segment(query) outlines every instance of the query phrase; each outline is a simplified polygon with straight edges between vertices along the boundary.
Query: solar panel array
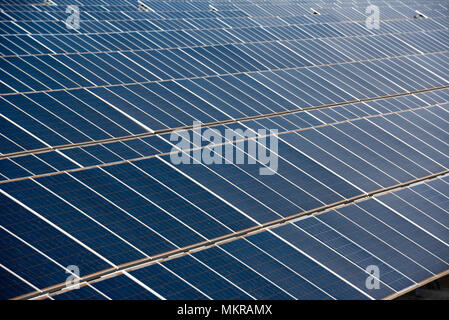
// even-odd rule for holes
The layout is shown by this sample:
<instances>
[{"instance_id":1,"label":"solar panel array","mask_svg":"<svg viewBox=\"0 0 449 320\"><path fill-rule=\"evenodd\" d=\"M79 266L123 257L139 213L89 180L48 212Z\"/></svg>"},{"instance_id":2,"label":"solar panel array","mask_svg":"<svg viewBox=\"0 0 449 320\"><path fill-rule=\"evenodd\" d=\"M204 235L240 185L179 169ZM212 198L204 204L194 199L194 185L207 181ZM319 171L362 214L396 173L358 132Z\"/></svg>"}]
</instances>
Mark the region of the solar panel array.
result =
<instances>
[{"instance_id":1,"label":"solar panel array","mask_svg":"<svg viewBox=\"0 0 449 320\"><path fill-rule=\"evenodd\" d=\"M37 0L2 0L0 16L0 213L1 217L0 298L100 299L389 299L449 271L449 60L448 3L441 0L366 1L362 0L316 1L283 0L143 1L140 10L136 0L55 0L46 5ZM195 120L222 133L227 129L278 129L278 169L274 175L259 176L259 164L173 164L171 132L179 128L191 136L202 133L193 126ZM366 28L366 7L371 4L378 6L381 20L379 29ZM81 289L66 288L65 283L73 264L80 270ZM369 266L379 267L378 289L368 288ZM67 18L79 8L79 28L68 27ZM192 147L208 150L206 141Z\"/></svg>"}]
</instances>

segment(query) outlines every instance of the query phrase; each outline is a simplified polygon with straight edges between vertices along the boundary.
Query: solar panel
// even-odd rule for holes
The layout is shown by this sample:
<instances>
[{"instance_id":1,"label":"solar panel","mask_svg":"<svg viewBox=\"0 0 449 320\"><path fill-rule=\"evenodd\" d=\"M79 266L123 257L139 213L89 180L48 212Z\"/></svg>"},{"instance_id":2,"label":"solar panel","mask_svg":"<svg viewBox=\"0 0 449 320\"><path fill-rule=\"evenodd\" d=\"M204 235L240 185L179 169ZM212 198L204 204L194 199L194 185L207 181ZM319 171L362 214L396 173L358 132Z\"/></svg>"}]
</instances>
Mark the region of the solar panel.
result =
<instances>
[{"instance_id":1,"label":"solar panel","mask_svg":"<svg viewBox=\"0 0 449 320\"><path fill-rule=\"evenodd\" d=\"M443 275L449 270L449 173L449 79L447 18L449 11L446 1L376 1L374 8L379 13L378 28L372 26L367 1L154 0L52 0L3 0L0 9L0 202L1 226L0 299L308 299L392 299Z\"/></svg>"}]
</instances>

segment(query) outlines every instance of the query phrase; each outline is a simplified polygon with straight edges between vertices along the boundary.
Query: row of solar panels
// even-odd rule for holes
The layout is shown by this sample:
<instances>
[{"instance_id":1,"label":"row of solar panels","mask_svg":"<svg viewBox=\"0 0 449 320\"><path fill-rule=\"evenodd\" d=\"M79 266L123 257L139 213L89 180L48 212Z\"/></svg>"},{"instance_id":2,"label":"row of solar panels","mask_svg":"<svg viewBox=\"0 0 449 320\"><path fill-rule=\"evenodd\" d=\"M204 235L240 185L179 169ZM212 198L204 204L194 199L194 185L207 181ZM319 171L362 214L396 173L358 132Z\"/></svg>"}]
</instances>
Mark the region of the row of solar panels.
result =
<instances>
[{"instance_id":1,"label":"row of solar panels","mask_svg":"<svg viewBox=\"0 0 449 320\"><path fill-rule=\"evenodd\" d=\"M297 25L313 24L331 22L344 22L355 21L344 17L338 17L332 14L308 15L301 15L297 16L293 15L249 15L241 11L237 11L229 10L189 13L190 17L178 17L179 13L172 17L162 17L154 12L130 11L94 11L89 7L81 7L80 12L80 19L84 22L102 21L104 22L109 21L120 24L126 20L129 25L135 22L151 21L154 24L147 24L151 26L157 25L161 28L168 30L184 25L187 29L198 28L210 28L210 24L220 25L225 28L228 25L236 26L255 25L284 25L288 24ZM11 11L6 6L4 11L0 13L0 20L8 21L12 20L20 25L23 22L37 22L29 25L36 26L36 23L43 22L66 21L68 15L62 7L60 11ZM391 21L407 19L412 19L419 22L426 19L415 20L416 13L412 10L406 13L400 14L387 14L391 8L387 7L381 7L383 15L379 18L383 21ZM432 19L443 20L448 14L448 9L434 10L427 13L427 18ZM119 31L127 27L116 28L110 30ZM364 22L364 17L361 16L357 21ZM185 12L179 12L185 15ZM109 27L114 28L110 24Z\"/></svg>"},{"instance_id":2,"label":"row of solar panels","mask_svg":"<svg viewBox=\"0 0 449 320\"><path fill-rule=\"evenodd\" d=\"M440 172L448 165L447 109L443 106L403 112L392 116L383 116L280 135L278 175L261 177L254 165L171 165L169 155L108 166L4 183L0 185L1 198L2 230L9 235L2 246L3 265L40 288L61 282L62 274L51 274L36 256L18 254L16 246L8 243L11 237L29 244L65 266L75 261L84 275L129 262L239 231L251 227L356 196L361 196L365 192L392 186ZM447 235L436 234L446 240ZM435 218L440 224L444 219Z\"/></svg>"},{"instance_id":3,"label":"row of solar panels","mask_svg":"<svg viewBox=\"0 0 449 320\"><path fill-rule=\"evenodd\" d=\"M117 20L142 19L189 19L210 18L214 19L228 17L250 17L249 22L255 18L277 18L288 19L297 23L306 23L328 21L364 21L366 17L366 9L368 3L354 7L334 8L330 9L317 7L315 1L312 5L318 9L320 14L312 15L313 11L308 5L296 5L286 8L278 5L269 7L262 5L244 6L238 7L207 3L203 11L174 11L162 10L142 11L137 9L137 1L133 7L107 6L79 6L85 20ZM60 6L41 6L38 11L30 10L30 7L23 7L3 6L4 10L3 16L21 20L66 20L65 5L60 3ZM448 8L440 5L428 7L422 4L398 7L391 3L387 5L382 4L378 7L382 12L382 19L414 18L417 9L428 17L442 17L446 15ZM73 1L66 4L67 5L75 5ZM145 4L154 7L150 2Z\"/></svg>"},{"instance_id":4,"label":"row of solar panels","mask_svg":"<svg viewBox=\"0 0 449 320\"><path fill-rule=\"evenodd\" d=\"M1 165L0 176L1 180L17 178L85 167L155 155L170 152L173 146L163 141L170 140L169 134L163 134L161 139L157 136L151 136L144 138L135 138L109 143L67 148L60 151L51 151L0 160ZM443 104L441 108L437 107L429 109L431 113L426 112L422 113L423 119L435 124L435 115L445 119L444 113L445 103L448 99L448 91L444 89L439 91L426 92L416 95L385 99L352 105L346 105L295 113L258 120L245 121L240 124L214 126L213 128L219 131L224 135L226 129L230 128L246 130L247 127L255 130L259 128L276 129L282 132L292 130L303 129L360 118L398 112L406 110L426 107L430 105ZM24 144L27 140L20 132L9 130L10 134L3 138L2 145L10 150L27 150L18 143ZM86 133L90 133L91 140L100 140L114 137L104 129L92 123L86 121L76 127L83 128ZM442 163L446 163L433 152L427 150L426 154L430 154ZM62 118L67 117L68 113L60 112ZM444 130L444 122L439 122L442 130ZM384 118L393 118L396 116L392 115ZM12 142L11 138L15 138L16 144ZM10 128L6 122L4 128ZM422 112L418 110L414 114ZM206 144L204 140L202 147Z\"/></svg>"},{"instance_id":5,"label":"row of solar panels","mask_svg":"<svg viewBox=\"0 0 449 320\"><path fill-rule=\"evenodd\" d=\"M146 11L127 11L126 13L122 11L95 11L88 7L81 7L80 12L80 18L84 21L141 21L145 20L163 24L165 26L170 26L177 23L190 27L200 24L198 27L209 27L201 25L201 21L212 23L217 20L223 18L233 18L240 20L248 15L242 11L228 10L213 12L214 11L190 13L191 17L164 17L152 12ZM2 7L6 10L0 13L0 21L14 20L15 22L28 21L65 21L67 18L67 14L64 10L56 11L43 11L39 12L33 11L9 11L7 7ZM330 15L315 15L311 16L289 16L283 17L257 16L252 16L250 20L246 19L248 23L256 21L264 23L285 24L290 21L293 24L305 24L335 21L339 21L337 18ZM402 17L406 19L411 17Z\"/></svg>"},{"instance_id":6,"label":"row of solar panels","mask_svg":"<svg viewBox=\"0 0 449 320\"><path fill-rule=\"evenodd\" d=\"M257 71L339 64L345 62L359 61L363 53L354 49L363 43L372 50L370 54L364 55L365 59L381 59L405 55L410 57L379 61L365 62L370 66L378 63L390 65L395 61L400 61L403 67L412 71L426 72L420 65L420 60L434 59L445 54L424 56L423 58L411 56L420 51L404 44L391 49L390 45L398 41L393 36L377 36L346 39L342 41L328 40L315 40L295 42L269 42L249 44L225 45L164 50L115 52L105 53L60 54L16 57L5 57L0 64L3 80L2 93L41 91L68 88L113 85L140 82L151 82L164 80L192 78L241 73L249 73ZM441 42L434 42L434 46L428 46L427 51L444 51ZM300 69L294 71L307 73L314 70L322 70L327 67ZM350 68L350 64L330 66L328 68ZM320 50L320 54L313 54L313 50ZM378 76L382 77L386 71L382 71ZM23 73L24 67L29 72ZM433 41L428 40L427 44ZM440 64L445 65L444 61Z\"/></svg>"},{"instance_id":7,"label":"row of solar panels","mask_svg":"<svg viewBox=\"0 0 449 320\"><path fill-rule=\"evenodd\" d=\"M80 22L80 28L77 32L84 33L95 33L133 31L170 30L213 29L211 28L234 28L270 26L284 26L291 25L309 26L314 23L315 27L320 27L315 24L316 22L332 22L332 19L321 19L317 21L307 20L302 21L296 17L292 17L283 19L277 18L255 18L250 20L246 17L240 18L200 19L193 19L149 20L145 19L137 20L124 19L118 20L104 20L102 21L90 20L85 17ZM11 21L11 18L5 16L1 25L3 34L60 34L75 33L66 27L66 25L60 21ZM428 21L442 21L446 19L442 17L433 19L421 19L422 23ZM332 25L347 24L351 22L332 23ZM369 29L362 30L367 34L371 34ZM402 20L387 20L384 22L397 21L404 21ZM309 33L314 31L310 28ZM292 30L298 32L297 28Z\"/></svg>"},{"instance_id":8,"label":"row of solar panels","mask_svg":"<svg viewBox=\"0 0 449 320\"><path fill-rule=\"evenodd\" d=\"M22 177L26 179L0 182L2 225L1 295L8 298L66 281L66 266L78 264L82 276L235 232L385 188L444 172L448 165L449 150L447 89L388 99L379 97L447 86L447 53L419 54L423 52L447 51L445 25L427 18L419 25L429 30L439 26L444 31L404 33L380 37L326 39L317 41L261 43L287 34L294 27L272 28L278 37L265 33L267 28L230 28L256 44L158 51L140 51L103 54L46 55L2 58L6 94L2 95L2 154L64 144L68 145L60 150L2 159L2 179ZM155 298L384 298L448 269L447 177L423 184L378 197L242 239L113 278L66 294L66 297ZM216 126L221 132L226 128L279 129L279 168L275 176L260 177L257 165L173 165L168 154L141 160L135 158L169 152L173 146L167 134L137 139L134 134L192 124L193 120L215 122L369 98L378 98L372 101ZM124 37L138 37L137 33L92 34L80 43L81 35L65 36L36 36L52 51L72 46L97 46L103 41L117 50L142 49L152 33L155 42L190 47L193 40L186 41L186 32L147 32L135 46ZM148 2L171 17L183 17L202 10L180 1L172 3ZM38 45L26 42L31 36L14 36L2 45L13 52L26 48L22 54L39 54ZM366 288L367 265L380 267L381 289L374 292ZM328 11L345 20L366 18L362 10L344 8ZM108 144L70 147L75 143L130 135L129 139ZM272 14L290 15L307 9L289 0ZM243 2L255 16L272 9L270 2ZM88 10L134 10L129 6L101 6L102 1L91 0ZM316 25L316 36L335 36L331 27L348 24ZM409 20L388 23L396 31L411 30ZM348 62L368 57L388 59L303 68L310 65ZM223 43L230 32L211 30ZM373 54L357 49L368 43ZM72 84L89 88L65 91ZM349 227L355 234L342 229L349 217ZM218 12L238 2L225 2ZM96 168L82 167L124 161ZM158 83L134 84L141 79ZM41 10L60 11L55 5ZM386 10L388 17L400 11ZM74 167L80 170L57 173ZM292 70L259 71L279 68ZM15 94L10 88L28 94ZM295 133L284 131L305 128Z\"/></svg>"},{"instance_id":9,"label":"row of solar panels","mask_svg":"<svg viewBox=\"0 0 449 320\"><path fill-rule=\"evenodd\" d=\"M447 54L434 54L425 56L417 56L338 65L240 74L225 76L139 84L36 93L5 95L1 97L3 105L1 112L4 131L2 132L3 140L11 140L10 144L2 144L2 153L16 152L21 150L20 146L26 149L33 149L101 139L109 137L104 133L91 131L93 122L114 137L124 136L162 129L191 125L196 120L206 123L266 114L307 107L385 96L447 85ZM101 63L97 56L94 64L85 59L78 64L67 56L45 56L49 65L60 72L61 76L53 80L38 71L33 72L28 66L28 75L16 68L10 72L19 78L14 78L17 91L48 90L46 86L36 80L40 76L41 81L78 81L78 85L91 86L96 81L134 82L118 70ZM235 63L215 60L222 67L238 67ZM182 78L192 76L188 74L178 76L166 64L164 70L172 72L172 76ZM162 62L153 59L154 63L163 68ZM147 60L150 54L140 52ZM8 84L13 87L13 82L9 79ZM234 69L228 71L235 72L241 71ZM141 54L133 53L136 58ZM31 57L35 60L43 57Z\"/></svg>"},{"instance_id":10,"label":"row of solar panels","mask_svg":"<svg viewBox=\"0 0 449 320\"><path fill-rule=\"evenodd\" d=\"M298 46L311 47L310 50L321 48L314 48L315 43L319 44L325 42L333 44L339 42L343 43L338 48L344 52L353 51L354 43L366 42L368 46L373 46L374 53L392 50L396 47L388 47L389 41L394 40L398 47L417 47L423 52L447 51L446 36L442 28L425 32L416 31L397 34L389 34L374 36L358 35L358 30L351 27L347 32L356 33L356 37L323 38L306 41L307 37L303 37L299 34L292 34L288 37L277 37L272 33L268 34L263 29L256 32L252 29L234 29L231 33L225 30L198 30L188 34L183 31L138 32L131 32L127 34L127 38L121 33L82 35L10 35L2 36L3 42L0 46L1 54L5 56L19 55L88 52L127 51L131 50L138 51L156 49L168 49L181 48L185 50L214 46L232 45L244 48L248 47L260 46L263 51L264 46L272 46L280 43ZM277 34L284 32L283 27L273 27ZM427 38L421 43L416 40L423 36ZM236 37L249 40L245 43ZM271 51L274 61L276 55ZM382 48L378 49L381 43ZM318 33L320 28L316 28Z\"/></svg>"},{"instance_id":11,"label":"row of solar panels","mask_svg":"<svg viewBox=\"0 0 449 320\"><path fill-rule=\"evenodd\" d=\"M384 9L386 17L401 17L413 15L416 9L424 10L433 14L438 15L438 11L447 9L441 1L402 1L364 1L354 2L352 1L335 3L330 10L328 1L311 1L307 2L289 1L261 1L256 3L249 1L184 1L180 2L170 1L143 1L144 4L148 6L149 11L142 13L166 18L173 17L185 17L192 18L197 17L196 13L203 13L212 12L219 15L220 12L227 11L233 11L237 13L252 16L278 16L307 15L312 14L311 6L319 10L319 14L331 14L341 20L363 20L365 7L373 3ZM60 6L67 5L79 5L87 11L105 11L116 12L120 11L133 12L137 11L137 1L122 2L116 1L108 1L108 3L100 3L93 1L77 1L67 0L63 1L59 0L56 6L39 6L39 12L54 12L61 11ZM30 7L25 6L26 3L15 1L13 3L6 1L1 1L5 8L12 11L30 11ZM27 5L38 5L43 3L40 0L29 0Z\"/></svg>"},{"instance_id":12,"label":"row of solar panels","mask_svg":"<svg viewBox=\"0 0 449 320\"><path fill-rule=\"evenodd\" d=\"M238 10L203 11L181 12L153 12L149 11L145 12L139 11L114 11L110 8L106 12L103 7L95 8L84 6L80 8L80 18L83 20L103 20L107 21L128 20L132 19L139 20L147 20L156 21L162 25L164 20L168 23L171 21L180 21L187 20L194 25L197 20L209 20L227 18L241 18L250 16L252 21L256 21L264 24L270 21L277 23L305 24L336 21L345 21L356 20L363 21L367 17L360 14L354 20L346 16L347 10L343 11L346 15L333 15L329 10L329 13L317 15L302 15L298 16L290 12L278 12L273 14L266 11L253 14ZM65 21L68 15L62 7L54 7L53 10L33 11L28 11L29 7L17 8L12 8L8 6L3 6L4 12L0 14L0 20L16 20L45 21L54 20ZM412 18L416 13L413 9L401 10L401 13L388 7L381 7L383 12L382 19L389 19ZM429 10L423 9L419 6L414 9L421 9L428 17L435 18L442 18L447 16L447 9ZM365 7L358 9L363 13Z\"/></svg>"},{"instance_id":13,"label":"row of solar panels","mask_svg":"<svg viewBox=\"0 0 449 320\"><path fill-rule=\"evenodd\" d=\"M74 1L66 0L54 0L53 3L46 3L40 0L2 0L0 4L10 7L15 8L19 6L26 6L30 9L39 11L40 10L50 9L53 8L59 4L69 5L72 3L78 5L95 6L104 9L108 7L122 7L127 8L131 10L135 4L135 0L72 0Z\"/></svg>"},{"instance_id":14,"label":"row of solar panels","mask_svg":"<svg viewBox=\"0 0 449 320\"><path fill-rule=\"evenodd\" d=\"M365 9L368 3L359 3L354 9L354 2L340 8L327 9L328 3L319 4L315 1L308 4L302 2L283 6L279 4L283 2L276 1L274 6L261 2L254 4L249 2L243 4L224 2L224 5L219 2L183 2L179 3L169 2L144 2L152 9L148 11L137 11L137 1L128 6L116 6L109 4L105 6L85 5L81 4L81 9L84 13L83 19L111 20L146 19L187 19L233 17L291 17L296 15L295 19L289 19L293 21L318 22L325 20L341 21L356 20L362 21L366 19ZM448 8L443 6L439 3L432 4L432 2L425 4L418 2L409 2L407 7L401 2L394 2L390 1L386 3L373 3L380 6L382 13L382 19L389 18L410 18L416 15L415 10L419 9L425 15L431 17L441 17L447 14ZM41 6L39 11L30 11L30 7L8 6L3 6L7 13L3 16L15 19L38 20L44 20L55 19L64 21L67 15L62 7L66 5L80 5L73 1L58 1L59 6ZM312 17L306 17L312 13L310 6L314 6L321 13ZM183 6L197 6L201 4L200 8L195 8L187 11Z\"/></svg>"},{"instance_id":15,"label":"row of solar panels","mask_svg":"<svg viewBox=\"0 0 449 320\"><path fill-rule=\"evenodd\" d=\"M33 38L32 34L51 35L64 34L74 39L74 34L78 34L76 38L88 38L85 34L98 33L120 33L137 31L149 32L149 35L155 35L154 31L159 31L157 35L171 34L175 31L183 30L194 38L203 33L196 30L219 30L228 32L231 38L222 43L236 43L250 41L254 41L254 36L259 41L320 38L325 37L336 37L358 35L368 35L443 29L447 28L447 17L420 20L416 23L409 19L399 20L383 20L384 29L367 29L363 22L316 23L302 24L298 22L294 23L297 17L293 17L290 21L286 19L279 22L263 18L248 22L246 18L197 19L183 20L150 20L90 21L84 20L80 21L80 28L76 31L70 30L64 22L56 21L0 21L1 34L8 35L29 35L28 38ZM16 39L11 36L2 39Z\"/></svg>"},{"instance_id":16,"label":"row of solar panels","mask_svg":"<svg viewBox=\"0 0 449 320\"><path fill-rule=\"evenodd\" d=\"M360 299L384 298L395 294L446 270L449 263L449 213L446 208L449 201L448 176L420 184L311 217L306 217L276 228L175 258L94 283L51 297L57 299ZM63 265L69 261L47 256L27 240L32 237L29 231L25 239L12 235L10 224L2 230L2 241L8 242L9 252L26 272L23 274L33 286L18 281L7 270L8 265L2 265L3 286L1 292L8 292L19 295L44 286L64 281L67 275ZM8 221L22 218L22 211L11 202ZM52 253L63 250L63 242L52 240ZM39 263L46 271L45 278L30 262ZM379 288L370 287L367 282L379 281ZM23 258L17 259L13 253L20 249ZM372 268L378 268L378 273L372 274ZM38 222L27 220L27 225ZM94 261L107 267L103 261Z\"/></svg>"}]
</instances>

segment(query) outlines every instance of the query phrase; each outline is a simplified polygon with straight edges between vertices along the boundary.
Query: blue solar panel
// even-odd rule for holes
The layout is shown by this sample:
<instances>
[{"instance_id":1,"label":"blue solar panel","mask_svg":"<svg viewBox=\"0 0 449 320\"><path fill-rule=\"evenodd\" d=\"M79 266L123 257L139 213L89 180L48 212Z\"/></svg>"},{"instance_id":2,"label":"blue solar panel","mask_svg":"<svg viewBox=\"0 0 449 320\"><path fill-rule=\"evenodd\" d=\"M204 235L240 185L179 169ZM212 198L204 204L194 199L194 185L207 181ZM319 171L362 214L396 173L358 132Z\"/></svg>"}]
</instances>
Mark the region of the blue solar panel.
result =
<instances>
[{"instance_id":1,"label":"blue solar panel","mask_svg":"<svg viewBox=\"0 0 449 320\"><path fill-rule=\"evenodd\" d=\"M176 0L54 0L44 6L40 0L2 0L0 6L0 213L1 217L0 298L65 299L391 299L447 272L449 264L448 217L449 118L448 7L445 1L406 0L375 3L380 12L379 29L369 25L365 1L339 2L330 1ZM380 270L378 290L371 290L366 282L373 266ZM81 281L80 289L66 288L65 281L70 273ZM186 148L178 149L184 137L192 138ZM75 264L80 274L69 270ZM176 164L175 157L186 162Z\"/></svg>"}]
</instances>

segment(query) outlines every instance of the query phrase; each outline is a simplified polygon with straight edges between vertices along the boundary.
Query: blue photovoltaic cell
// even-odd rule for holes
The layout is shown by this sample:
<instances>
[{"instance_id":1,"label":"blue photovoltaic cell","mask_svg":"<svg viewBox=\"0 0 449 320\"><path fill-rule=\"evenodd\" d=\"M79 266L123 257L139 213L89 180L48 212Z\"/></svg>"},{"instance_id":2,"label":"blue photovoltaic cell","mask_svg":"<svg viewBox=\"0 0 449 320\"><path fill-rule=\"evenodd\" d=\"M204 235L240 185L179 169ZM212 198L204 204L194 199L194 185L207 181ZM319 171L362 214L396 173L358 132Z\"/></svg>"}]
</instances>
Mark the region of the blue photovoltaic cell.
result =
<instances>
[{"instance_id":1,"label":"blue photovoltaic cell","mask_svg":"<svg viewBox=\"0 0 449 320\"><path fill-rule=\"evenodd\" d=\"M156 158L149 159L135 162L135 165L146 172L169 188L190 201L196 206L201 209L220 223L234 230L245 229L253 226L255 224L234 209L230 207L220 200L211 196L209 193L193 182L189 180L165 165Z\"/></svg>"},{"instance_id":2,"label":"blue photovoltaic cell","mask_svg":"<svg viewBox=\"0 0 449 320\"><path fill-rule=\"evenodd\" d=\"M136 168L128 166L129 170L125 171L129 178L131 175L138 176L138 180L129 181L129 185L134 188L150 200L161 208L170 212L175 217L185 225L189 225L198 234L202 234L203 237L212 238L229 233L228 229L206 213L195 207L186 200L181 198L172 191L155 180L151 177L144 174ZM163 173L166 180L174 179L187 179L169 169ZM163 168L158 168L154 166L155 174L157 174L157 170L163 170ZM142 160L145 161L160 161L156 159ZM127 181L123 175L123 181Z\"/></svg>"},{"instance_id":3,"label":"blue photovoltaic cell","mask_svg":"<svg viewBox=\"0 0 449 320\"><path fill-rule=\"evenodd\" d=\"M32 155L28 156L18 157L14 159L15 163L36 175L50 173L56 171L48 165Z\"/></svg>"},{"instance_id":4,"label":"blue photovoltaic cell","mask_svg":"<svg viewBox=\"0 0 449 320\"><path fill-rule=\"evenodd\" d=\"M376 218L393 228L405 236L411 239L424 250L428 252L435 252L434 256L436 257L435 264L431 267L437 273L445 269L448 264L449 258L449 247L425 231L420 227L412 224L393 212L388 208L380 206L381 204L373 200L369 200L359 204L360 207L368 212L375 212Z\"/></svg>"},{"instance_id":5,"label":"blue photovoltaic cell","mask_svg":"<svg viewBox=\"0 0 449 320\"><path fill-rule=\"evenodd\" d=\"M315 285L334 298L343 299L367 299L367 297L336 276L332 274L321 266L286 243L282 241L270 233L266 232L262 232L248 237L248 240L255 245L302 276L307 279Z\"/></svg>"},{"instance_id":6,"label":"blue photovoltaic cell","mask_svg":"<svg viewBox=\"0 0 449 320\"><path fill-rule=\"evenodd\" d=\"M337 253L361 268L366 270L370 266L374 265L378 267L382 276L380 280L384 284L394 290L399 290L413 284L413 282L406 278L402 274L367 251L356 243L352 242L348 239L334 230L314 218L307 219L304 219L294 224L301 226L300 227L305 231L309 233L323 244L331 248Z\"/></svg>"},{"instance_id":7,"label":"blue photovoltaic cell","mask_svg":"<svg viewBox=\"0 0 449 320\"><path fill-rule=\"evenodd\" d=\"M10 179L13 179L23 177L30 175L30 172L23 168L19 166L15 163L9 159L1 159L0 162L1 167L0 168L1 169L0 173L4 176Z\"/></svg>"},{"instance_id":8,"label":"blue photovoltaic cell","mask_svg":"<svg viewBox=\"0 0 449 320\"><path fill-rule=\"evenodd\" d=\"M157 264L131 272L132 275L161 294L164 298L169 299L209 299L197 289L193 288L186 280L174 274L161 265Z\"/></svg>"},{"instance_id":9,"label":"blue photovoltaic cell","mask_svg":"<svg viewBox=\"0 0 449 320\"><path fill-rule=\"evenodd\" d=\"M249 300L253 298L237 286L221 276L197 260L189 256L185 256L180 258L168 261L163 264L165 266L187 281L213 299L228 299Z\"/></svg>"},{"instance_id":10,"label":"blue photovoltaic cell","mask_svg":"<svg viewBox=\"0 0 449 320\"><path fill-rule=\"evenodd\" d=\"M221 249L217 248L213 248L201 251L194 254L194 256L213 269L233 282L233 283L252 296L257 299L291 299L292 297L280 290L280 288L274 285L254 271L247 267L237 260L233 258Z\"/></svg>"},{"instance_id":11,"label":"blue photovoltaic cell","mask_svg":"<svg viewBox=\"0 0 449 320\"><path fill-rule=\"evenodd\" d=\"M81 166L85 166L84 167L97 165L102 163L101 161L81 148L69 148L71 149L67 149L60 151L64 154L77 163Z\"/></svg>"},{"instance_id":12,"label":"blue photovoltaic cell","mask_svg":"<svg viewBox=\"0 0 449 320\"><path fill-rule=\"evenodd\" d=\"M82 273L87 274L95 272L108 267L106 263L74 241L53 227L3 195L1 195L1 208L2 226L33 247L64 266L72 265L76 262ZM45 241L40 240L42 237Z\"/></svg>"},{"instance_id":13,"label":"blue photovoltaic cell","mask_svg":"<svg viewBox=\"0 0 449 320\"><path fill-rule=\"evenodd\" d=\"M123 263L132 259L138 259L144 256L138 252L115 236L71 206L42 188L33 182L24 180L9 184L2 185L2 189L29 207L68 232L80 241L98 252L113 263ZM68 194L73 193L73 179L69 179L62 176L50 176L38 180L50 188L57 186L59 192L63 195L67 192ZM69 185L63 185L64 180L69 182ZM106 212L105 218L106 220L108 215Z\"/></svg>"},{"instance_id":14,"label":"blue photovoltaic cell","mask_svg":"<svg viewBox=\"0 0 449 320\"><path fill-rule=\"evenodd\" d=\"M401 251L398 247L392 246L382 238L378 237L368 231L363 224L359 225L345 218L345 216L340 214L340 210L328 213L324 213L316 217L325 223L362 247L373 255L384 261L387 261L390 266L403 274L413 281L418 282L423 280L431 276L431 273L425 269L425 267L420 265Z\"/></svg>"},{"instance_id":15,"label":"blue photovoltaic cell","mask_svg":"<svg viewBox=\"0 0 449 320\"><path fill-rule=\"evenodd\" d=\"M55 152L44 152L46 153L42 153L36 154L36 157L42 160L59 171L71 169L79 167L79 166L59 153Z\"/></svg>"},{"instance_id":16,"label":"blue photovoltaic cell","mask_svg":"<svg viewBox=\"0 0 449 320\"><path fill-rule=\"evenodd\" d=\"M99 169L93 169L92 171L74 172L72 177L59 175L55 180L51 177L39 179L42 183L54 192L58 189L58 194L66 200L72 202L76 199L77 208L90 217L98 221L97 225L112 230L108 233L115 233L128 242L127 246L139 249L141 253L138 255L145 253L151 255L172 249L173 247L160 237L127 214L90 189L86 188L83 184L90 185L107 184L108 179L102 179L102 173L98 174ZM120 220L120 225L115 222Z\"/></svg>"},{"instance_id":17,"label":"blue photovoltaic cell","mask_svg":"<svg viewBox=\"0 0 449 320\"><path fill-rule=\"evenodd\" d=\"M298 299L329 299L331 296L325 293L318 288L288 269L279 262L250 244L252 243L245 240L236 240L221 246L225 250L255 270L263 275L274 283L278 285L294 297Z\"/></svg>"},{"instance_id":18,"label":"blue photovoltaic cell","mask_svg":"<svg viewBox=\"0 0 449 320\"><path fill-rule=\"evenodd\" d=\"M142 286L137 283L125 275L121 275L93 284L94 287L103 293L110 298L114 300L158 300L159 298L155 295Z\"/></svg>"},{"instance_id":19,"label":"blue photovoltaic cell","mask_svg":"<svg viewBox=\"0 0 449 320\"><path fill-rule=\"evenodd\" d=\"M414 207L400 199L396 195L392 194L387 194L379 198L379 201L395 211L400 212L401 216L418 225L424 230L430 233L442 241L447 243L446 239L449 239L449 229L448 229L438 221L427 215L427 212L420 211Z\"/></svg>"},{"instance_id":20,"label":"blue photovoltaic cell","mask_svg":"<svg viewBox=\"0 0 449 320\"><path fill-rule=\"evenodd\" d=\"M107 298L96 291L92 288L88 286L83 286L78 289L74 290L71 290L58 295L52 296L56 300L106 300Z\"/></svg>"},{"instance_id":21,"label":"blue photovoltaic cell","mask_svg":"<svg viewBox=\"0 0 449 320\"><path fill-rule=\"evenodd\" d=\"M339 209L337 210L352 221L360 225L364 226L365 229L374 235L379 237L391 246L397 249L424 267L429 271L433 273L438 272L445 266L445 263L424 249L410 238L406 238L394 229L384 224L377 219L365 213L358 208L353 206Z\"/></svg>"},{"instance_id":22,"label":"blue photovoltaic cell","mask_svg":"<svg viewBox=\"0 0 449 320\"><path fill-rule=\"evenodd\" d=\"M65 270L43 256L2 229L0 232L0 240L2 244L2 264L7 268L14 271L18 276L25 279L38 288L45 288L57 283L63 282L67 277ZM3 293L9 295L8 299L12 296L8 293ZM45 269L45 273L41 272Z\"/></svg>"},{"instance_id":23,"label":"blue photovoltaic cell","mask_svg":"<svg viewBox=\"0 0 449 320\"><path fill-rule=\"evenodd\" d=\"M27 293L34 290L34 288L30 286L7 271L1 267L0 272L0 298L4 300L8 299L11 297L19 296Z\"/></svg>"},{"instance_id":24,"label":"blue photovoltaic cell","mask_svg":"<svg viewBox=\"0 0 449 320\"><path fill-rule=\"evenodd\" d=\"M380 283L380 288L374 292L368 290L365 286L366 277L370 275L362 268L361 268L347 260L336 252L330 248L325 246L317 240L313 238L302 230L292 225L287 225L274 230L275 232L301 250L340 275L345 279L350 282L360 290L365 292L368 295L374 298L381 298L393 293L394 291L385 286L383 283ZM300 226L300 223L295 223Z\"/></svg>"}]
</instances>

